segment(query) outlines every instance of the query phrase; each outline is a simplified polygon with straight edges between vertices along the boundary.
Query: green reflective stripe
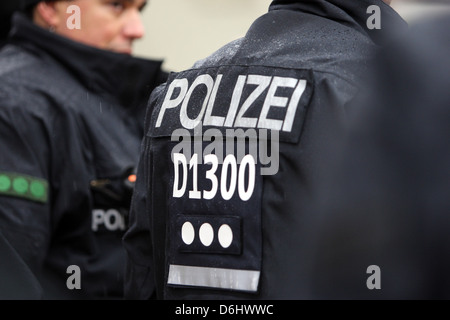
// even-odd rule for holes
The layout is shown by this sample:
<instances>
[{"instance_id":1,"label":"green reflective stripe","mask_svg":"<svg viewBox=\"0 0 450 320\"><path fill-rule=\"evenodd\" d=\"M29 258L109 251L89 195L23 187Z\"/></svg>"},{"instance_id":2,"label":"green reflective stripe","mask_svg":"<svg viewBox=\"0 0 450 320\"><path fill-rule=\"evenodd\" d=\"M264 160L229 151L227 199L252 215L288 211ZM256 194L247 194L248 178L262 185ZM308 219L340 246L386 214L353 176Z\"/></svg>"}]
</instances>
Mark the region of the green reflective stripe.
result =
<instances>
[{"instance_id":1,"label":"green reflective stripe","mask_svg":"<svg viewBox=\"0 0 450 320\"><path fill-rule=\"evenodd\" d=\"M21 174L6 172L0 172L0 195L16 197L38 202L43 203L48 203L48 182L43 179Z\"/></svg>"}]
</instances>

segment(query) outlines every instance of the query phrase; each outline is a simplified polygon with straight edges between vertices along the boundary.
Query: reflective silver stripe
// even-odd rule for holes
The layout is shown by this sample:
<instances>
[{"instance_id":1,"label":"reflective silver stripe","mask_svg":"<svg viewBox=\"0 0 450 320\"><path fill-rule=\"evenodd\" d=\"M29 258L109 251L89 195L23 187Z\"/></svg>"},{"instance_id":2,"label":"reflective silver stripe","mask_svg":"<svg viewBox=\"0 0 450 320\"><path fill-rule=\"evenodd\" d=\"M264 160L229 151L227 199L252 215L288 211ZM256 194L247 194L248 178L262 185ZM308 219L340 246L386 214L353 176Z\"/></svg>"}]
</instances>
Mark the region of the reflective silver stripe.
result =
<instances>
[{"instance_id":1,"label":"reflective silver stripe","mask_svg":"<svg viewBox=\"0 0 450 320\"><path fill-rule=\"evenodd\" d=\"M241 291L255 292L257 291L260 275L260 271L229 269L190 266L176 265L170 265L169 269L168 284L177 285L182 285L200 287L206 287L226 289Z\"/></svg>"}]
</instances>

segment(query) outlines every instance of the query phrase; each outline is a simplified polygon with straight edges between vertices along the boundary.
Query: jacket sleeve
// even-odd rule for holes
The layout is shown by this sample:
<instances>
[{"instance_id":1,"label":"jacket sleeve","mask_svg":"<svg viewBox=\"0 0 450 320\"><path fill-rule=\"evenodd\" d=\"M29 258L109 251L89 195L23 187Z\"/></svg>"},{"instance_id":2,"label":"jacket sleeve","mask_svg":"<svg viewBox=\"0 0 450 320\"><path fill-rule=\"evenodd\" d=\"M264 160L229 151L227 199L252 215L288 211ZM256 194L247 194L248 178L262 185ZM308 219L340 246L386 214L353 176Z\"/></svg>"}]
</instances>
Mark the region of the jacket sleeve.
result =
<instances>
[{"instance_id":1,"label":"jacket sleeve","mask_svg":"<svg viewBox=\"0 0 450 320\"><path fill-rule=\"evenodd\" d=\"M2 85L0 96L0 231L32 271L40 280L46 295L56 295L59 299L64 295L71 297L72 293L66 288L67 268L71 265L77 265L83 269L88 263L94 247L90 230L91 218L88 189L86 188L80 165L83 155L76 141L80 140L77 120L74 116L65 112L50 99L43 95L19 93Z\"/></svg>"},{"instance_id":2,"label":"jacket sleeve","mask_svg":"<svg viewBox=\"0 0 450 320\"><path fill-rule=\"evenodd\" d=\"M149 162L147 148L150 142L148 137L145 135L141 145L141 152L137 174L137 179L133 195L129 218L129 227L123 238L123 242L127 255L127 261L125 277L124 291L125 299L143 300L156 298L156 286L153 269L153 246L151 233L150 216L148 209L149 205L149 198L150 190L148 190L149 172L148 164ZM149 131L149 125L151 118L151 111L157 99L157 94L163 86L159 86L152 94L149 101L146 118L145 133Z\"/></svg>"},{"instance_id":3,"label":"jacket sleeve","mask_svg":"<svg viewBox=\"0 0 450 320\"><path fill-rule=\"evenodd\" d=\"M38 117L22 108L17 104L11 104L2 99L0 105L0 230L34 272L41 269L50 239L50 232L48 232L48 226L50 222L50 206L49 169L49 150L45 124Z\"/></svg>"},{"instance_id":4,"label":"jacket sleeve","mask_svg":"<svg viewBox=\"0 0 450 320\"><path fill-rule=\"evenodd\" d=\"M43 298L43 289L35 276L14 249L4 237L0 230L0 255L2 258L2 263L0 266L0 276L2 280L2 284L0 287L0 299L5 300L38 300Z\"/></svg>"}]
</instances>

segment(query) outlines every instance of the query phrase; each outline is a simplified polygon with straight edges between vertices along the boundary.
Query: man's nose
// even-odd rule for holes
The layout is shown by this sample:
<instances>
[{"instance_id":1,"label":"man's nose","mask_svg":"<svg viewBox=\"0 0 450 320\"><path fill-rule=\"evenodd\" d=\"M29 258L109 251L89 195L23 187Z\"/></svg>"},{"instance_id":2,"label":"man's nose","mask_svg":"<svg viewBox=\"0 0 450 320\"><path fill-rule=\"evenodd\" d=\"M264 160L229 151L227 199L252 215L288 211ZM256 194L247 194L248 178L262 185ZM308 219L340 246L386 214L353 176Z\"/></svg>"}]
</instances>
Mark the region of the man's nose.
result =
<instances>
[{"instance_id":1,"label":"man's nose","mask_svg":"<svg viewBox=\"0 0 450 320\"><path fill-rule=\"evenodd\" d=\"M143 37L145 33L145 28L142 21L141 14L138 10L130 10L126 16L126 20L123 31L124 35L128 38L135 39L139 39Z\"/></svg>"}]
</instances>

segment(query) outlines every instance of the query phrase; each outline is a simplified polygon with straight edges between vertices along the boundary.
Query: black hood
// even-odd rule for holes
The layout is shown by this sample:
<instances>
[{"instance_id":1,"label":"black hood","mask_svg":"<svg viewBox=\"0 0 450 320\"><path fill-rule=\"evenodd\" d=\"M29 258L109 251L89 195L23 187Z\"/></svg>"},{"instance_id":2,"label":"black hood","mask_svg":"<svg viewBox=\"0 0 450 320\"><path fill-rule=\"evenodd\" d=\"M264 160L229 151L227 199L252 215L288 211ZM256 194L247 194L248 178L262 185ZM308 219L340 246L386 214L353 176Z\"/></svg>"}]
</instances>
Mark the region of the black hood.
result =
<instances>
[{"instance_id":1,"label":"black hood","mask_svg":"<svg viewBox=\"0 0 450 320\"><path fill-rule=\"evenodd\" d=\"M117 98L119 103L125 106L133 106L151 93L153 88L164 80L164 75L161 70L162 61L156 61L138 58L127 55L99 49L76 42L48 31L37 26L21 13L15 13L12 22L13 26L10 35L9 42L39 55L43 52L57 61L73 74L86 88L96 93L109 95Z\"/></svg>"},{"instance_id":2,"label":"black hood","mask_svg":"<svg viewBox=\"0 0 450 320\"><path fill-rule=\"evenodd\" d=\"M407 24L394 9L381 0L274 0L271 4L269 10L278 10L283 9L296 10L330 19L349 26L370 37L374 43L381 45L395 33L402 32L407 28ZM366 12L371 5L377 5L381 10L381 29L369 29L367 26L367 21L371 14Z\"/></svg>"}]
</instances>

